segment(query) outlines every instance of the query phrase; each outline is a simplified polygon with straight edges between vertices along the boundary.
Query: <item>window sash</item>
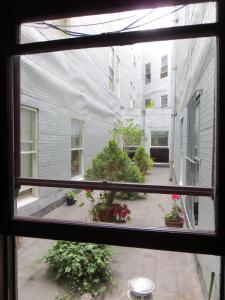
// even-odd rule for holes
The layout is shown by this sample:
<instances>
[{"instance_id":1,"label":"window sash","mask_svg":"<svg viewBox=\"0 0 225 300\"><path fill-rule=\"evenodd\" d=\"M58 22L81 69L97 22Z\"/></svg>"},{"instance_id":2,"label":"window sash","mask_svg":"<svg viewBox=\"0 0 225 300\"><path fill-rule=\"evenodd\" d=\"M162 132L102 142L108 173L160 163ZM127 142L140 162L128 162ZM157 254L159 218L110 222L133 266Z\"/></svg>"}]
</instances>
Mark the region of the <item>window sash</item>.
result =
<instances>
[{"instance_id":1,"label":"window sash","mask_svg":"<svg viewBox=\"0 0 225 300\"><path fill-rule=\"evenodd\" d=\"M168 105L168 95L165 95L161 96L161 107L167 107Z\"/></svg>"},{"instance_id":2,"label":"window sash","mask_svg":"<svg viewBox=\"0 0 225 300\"><path fill-rule=\"evenodd\" d=\"M223 34L219 29L218 23L214 24L206 24L187 26L182 26L178 28L171 28L155 29L139 33L137 32L109 34L87 37L78 38L74 39L68 39L55 41L41 42L29 44L21 45L17 45L13 42L9 44L8 50L9 50L8 54L14 55L27 54L38 53L42 52L59 51L64 50L106 46L113 45L124 45L129 43L138 42L154 41L175 39L188 38L208 36L220 36L220 40L223 42L224 38ZM25 232L27 230L26 226L21 225L30 222L16 217L15 216L13 220L9 215L6 219L12 222L14 230L13 235L20 228L19 232ZM191 232L190 235L189 243L191 238L195 239L195 237L199 248L200 245L197 241L198 241L197 237L203 241L205 237L207 242L205 245L207 245L210 240L215 242L215 244L219 242L219 240L215 234L211 235L210 233L205 235ZM42 182L39 180L27 179L23 179L16 177L15 181L17 186L25 182L32 184L34 183L38 185L42 184L43 186L47 184L54 185L53 181L49 180ZM218 227L217 225L217 233L222 233L225 226L223 221L222 210L218 210L218 207L222 208L223 206L221 200L216 207L218 212L222 212L220 213L218 223L222 226ZM186 191L196 193L198 190L200 194L209 193L213 195L215 190L211 189L203 188L199 191L198 188L190 188L186 187ZM225 47L222 43L219 49L219 57L223 63L224 60L222 54ZM153 236L155 236L155 242L162 235L161 231L153 230ZM28 20L23 14L21 9L18 12L19 15L18 20ZM3 66L4 74L7 74L8 63L12 63L8 60ZM113 188L113 186L106 183L101 183L101 189L105 188ZM150 0L148 6L149 7L154 6L157 2L154 0ZM13 33L16 33L16 29L12 27L14 26L12 21L9 26ZM148 191L149 192L150 190L156 192L160 188L152 186ZM174 234L168 236L172 237L177 237L181 238L178 232L174 232ZM167 193L171 193L168 187L163 187L163 191ZM167 239L170 240L168 248L172 249L172 238ZM141 241L138 239L132 242L132 243L137 245ZM38 234L35 230L35 225L32 230L32 235ZM38 12L33 9L33 17L34 15L38 16ZM185 234L184 243L187 247L187 237ZM15 98L19 100L18 90L15 94ZM15 157L17 162L20 160L17 152ZM56 222L55 226L59 226L63 228L63 225ZM58 15L63 14L63 10L58 10ZM219 130L219 141L222 137L223 136ZM119 184L115 184L114 188L119 189ZM124 190L129 190L130 187L126 186L125 185ZM114 242L118 244L120 242L115 238ZM218 182L222 184L223 180L220 178ZM98 231L100 227L96 226L95 230ZM113 234L114 227L109 231ZM82 10L78 9L76 4L77 13ZM221 157L220 153L217 150L218 157ZM111 9L115 8L115 2L111 8ZM225 93L221 87L220 89L224 95ZM223 111L218 109L217 113L220 117L219 111ZM91 183L83 182L87 185L91 185ZM143 230L139 229L138 232L143 233ZM220 99L218 99L219 106L221 104ZM168 6L169 0L168 1L164 1ZM21 227L14 227L14 226L19 225L20 223ZM104 4L109 8L110 4ZM69 185L69 183L65 181L64 184ZM117 5L121 8L118 10L122 10L120 4ZM180 3L179 4L186 1L177 1ZM217 189L220 195L221 190ZM219 71L220 75L224 74L220 71ZM13 96L8 93L8 97ZM71 224L72 227L78 225ZM134 1L135 4L141 4ZM145 0L143 4L147 5ZM96 6L94 11L97 12ZM128 240L127 245L131 242ZM123 6L127 9L127 5ZM138 187L138 189L142 189L142 187ZM85 12L85 7L82 11ZM94 185L95 188L99 185ZM221 17L219 21L223 20ZM219 86L223 87L225 84ZM103 229L106 230L105 225ZM168 233L167 230L163 232ZM12 157L11 153L8 154ZM163 4L163 1L159 3ZM198 2L204 2L203 0ZM100 9L99 12L103 12ZM42 14L40 14L39 17L40 18ZM15 108L17 105L15 102ZM178 189L180 193L182 191ZM13 204L13 199L11 199L11 200ZM218 249L222 249L220 246ZM5 91L1 92L4 94ZM29 229L27 233L29 234ZM88 8L91 11L90 7ZM11 36L14 37L14 34ZM221 120L220 118L217 120ZM41 224L41 222L37 221ZM51 227L50 222L49 225ZM223 82L223 75L222 80ZM17 114L16 117L17 120Z\"/></svg>"}]
</instances>

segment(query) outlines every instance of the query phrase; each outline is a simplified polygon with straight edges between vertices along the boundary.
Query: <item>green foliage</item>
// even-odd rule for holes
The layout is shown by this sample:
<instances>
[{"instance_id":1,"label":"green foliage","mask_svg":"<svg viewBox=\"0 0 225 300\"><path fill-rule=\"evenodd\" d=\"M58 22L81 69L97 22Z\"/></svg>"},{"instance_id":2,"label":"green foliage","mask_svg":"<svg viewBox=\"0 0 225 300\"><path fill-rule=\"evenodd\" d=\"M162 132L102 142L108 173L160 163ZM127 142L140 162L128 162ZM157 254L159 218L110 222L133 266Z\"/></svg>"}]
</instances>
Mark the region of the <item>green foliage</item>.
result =
<instances>
[{"instance_id":1,"label":"green foliage","mask_svg":"<svg viewBox=\"0 0 225 300\"><path fill-rule=\"evenodd\" d=\"M137 193L131 192L120 192L117 196L118 199L125 200L132 200L136 199L137 195Z\"/></svg>"},{"instance_id":2,"label":"green foliage","mask_svg":"<svg viewBox=\"0 0 225 300\"><path fill-rule=\"evenodd\" d=\"M133 120L129 120L125 121L117 121L116 125L112 132L113 138L116 139L120 138L122 139L123 147L124 151L128 152L128 147L130 146L141 145L141 144L144 138L145 140L146 138L144 131L138 124L134 124Z\"/></svg>"},{"instance_id":3,"label":"green foliage","mask_svg":"<svg viewBox=\"0 0 225 300\"><path fill-rule=\"evenodd\" d=\"M49 250L47 255L42 259L48 263L50 267L55 273L55 280L62 280L66 281L70 292L77 293L81 295L86 292L88 292L95 296L99 294L105 290L108 284L112 283L111 267L110 264L112 256L112 250L108 247L104 245L99 245L86 243L82 243L61 241L57 241Z\"/></svg>"},{"instance_id":4,"label":"green foliage","mask_svg":"<svg viewBox=\"0 0 225 300\"><path fill-rule=\"evenodd\" d=\"M154 107L155 104L153 100L149 99L146 99L145 102L145 107L146 109L150 109Z\"/></svg>"},{"instance_id":5,"label":"green foliage","mask_svg":"<svg viewBox=\"0 0 225 300\"><path fill-rule=\"evenodd\" d=\"M66 193L66 197L72 199L74 199L76 194L75 192L71 191L67 191Z\"/></svg>"},{"instance_id":6,"label":"green foliage","mask_svg":"<svg viewBox=\"0 0 225 300\"><path fill-rule=\"evenodd\" d=\"M92 166L86 172L86 179L97 180L119 181L134 182L144 182L144 178L141 174L137 166L133 165L127 154L118 147L117 143L112 139L105 148L96 157L92 162Z\"/></svg>"},{"instance_id":7,"label":"green foliage","mask_svg":"<svg viewBox=\"0 0 225 300\"><path fill-rule=\"evenodd\" d=\"M136 150L135 154L134 159L135 164L137 165L141 173L144 175L146 174L148 170L150 170L153 165L153 160L149 157L144 148L145 147L138 147Z\"/></svg>"}]
</instances>

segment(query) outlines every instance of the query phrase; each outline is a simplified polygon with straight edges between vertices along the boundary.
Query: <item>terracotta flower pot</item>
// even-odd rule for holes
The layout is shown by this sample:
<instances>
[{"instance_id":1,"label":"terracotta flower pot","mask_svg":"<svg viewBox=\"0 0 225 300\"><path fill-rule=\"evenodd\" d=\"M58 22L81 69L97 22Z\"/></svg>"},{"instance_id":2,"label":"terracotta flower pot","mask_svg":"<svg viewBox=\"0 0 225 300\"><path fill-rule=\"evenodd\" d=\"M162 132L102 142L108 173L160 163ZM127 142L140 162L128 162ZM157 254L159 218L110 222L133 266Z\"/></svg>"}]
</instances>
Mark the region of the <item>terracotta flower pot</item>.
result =
<instances>
[{"instance_id":1,"label":"terracotta flower pot","mask_svg":"<svg viewBox=\"0 0 225 300\"><path fill-rule=\"evenodd\" d=\"M109 208L104 208L100 209L98 213L98 217L99 221L104 222L113 222L113 211L111 207Z\"/></svg>"},{"instance_id":2,"label":"terracotta flower pot","mask_svg":"<svg viewBox=\"0 0 225 300\"><path fill-rule=\"evenodd\" d=\"M165 225L168 227L173 227L182 228L184 223L184 219L183 218L178 221L170 221L166 219L164 219L165 221Z\"/></svg>"}]
</instances>

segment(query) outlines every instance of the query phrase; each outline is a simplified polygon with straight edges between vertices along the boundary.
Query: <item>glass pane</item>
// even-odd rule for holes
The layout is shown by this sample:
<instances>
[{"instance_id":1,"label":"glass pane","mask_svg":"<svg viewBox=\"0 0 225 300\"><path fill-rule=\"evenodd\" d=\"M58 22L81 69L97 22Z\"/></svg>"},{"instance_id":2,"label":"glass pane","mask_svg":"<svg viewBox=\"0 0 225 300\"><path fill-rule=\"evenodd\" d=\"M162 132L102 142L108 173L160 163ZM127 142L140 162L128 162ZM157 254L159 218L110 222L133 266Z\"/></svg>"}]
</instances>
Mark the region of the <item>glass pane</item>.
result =
<instances>
[{"instance_id":1,"label":"glass pane","mask_svg":"<svg viewBox=\"0 0 225 300\"><path fill-rule=\"evenodd\" d=\"M33 144L35 143L31 142L28 143L27 141L27 143L23 142L21 144L21 150L22 152L31 151L34 149Z\"/></svg>"},{"instance_id":2,"label":"glass pane","mask_svg":"<svg viewBox=\"0 0 225 300\"><path fill-rule=\"evenodd\" d=\"M82 171L82 151L76 150L72 150L71 153L71 176L73 177L79 175L81 175Z\"/></svg>"},{"instance_id":3,"label":"glass pane","mask_svg":"<svg viewBox=\"0 0 225 300\"><path fill-rule=\"evenodd\" d=\"M33 169L32 165L33 155L31 154L22 154L21 157L21 173L22 177L33 177L33 172L32 168Z\"/></svg>"},{"instance_id":4,"label":"glass pane","mask_svg":"<svg viewBox=\"0 0 225 300\"><path fill-rule=\"evenodd\" d=\"M212 37L194 39L137 44L130 46L114 47L115 57L119 58L120 72L119 89L116 76L109 76L109 55L112 51L110 47L65 51L21 56L21 102L35 111L25 111L21 128L22 151L36 150L37 157L34 175L39 178L71 180L71 149L83 148L82 164L82 173L87 180L103 180L144 183L149 184L153 181L152 168L163 165L170 169L170 174L175 174L178 184L192 184L189 178L195 178L194 186L212 186L211 170L213 166L214 138L214 118L213 114L215 103L214 91L216 86L216 39ZM161 81L160 75L161 61L163 53L168 53L168 76ZM23 141L25 133L30 140L35 117L38 124L38 133L37 146L35 140ZM145 86L145 68L151 60L151 82ZM129 150L130 146L140 146L145 148L137 148L131 160ZM162 107L168 94L170 106ZM136 61L134 66L132 53L135 53ZM27 99L25 91L33 96ZM78 174L78 169L73 169L74 174ZM195 82L191 88L189 82ZM34 103L33 98L40 99ZM201 57L209 57L205 61ZM74 158L75 165L78 158ZM181 131L181 119L183 123ZM168 162L174 161L173 165Z\"/></svg>"},{"instance_id":5,"label":"glass pane","mask_svg":"<svg viewBox=\"0 0 225 300\"><path fill-rule=\"evenodd\" d=\"M116 226L123 224L130 226L134 226L170 228L178 230L198 230L215 231L215 222L214 201L209 197L198 197L175 194L171 195L163 194L149 194L117 191L119 192L101 191L92 191L88 189L69 189L61 188L39 187L37 196L33 201L27 202L19 198L20 202L17 203L17 210L16 214L22 216L36 216L49 219L68 220L67 221L100 224L112 224ZM162 167L152 169L151 185L160 184L164 182L168 184L173 184L168 180L169 174L168 168ZM79 175L79 173L75 173L74 176ZM129 152L130 156L132 156L132 152Z\"/></svg>"},{"instance_id":6,"label":"glass pane","mask_svg":"<svg viewBox=\"0 0 225 300\"><path fill-rule=\"evenodd\" d=\"M17 251L17 260L18 300L61 299L87 300L94 299L98 300L139 299L133 295L137 291L132 283L135 277L144 277L149 286L147 290L155 299L168 300L194 299L199 300L207 299L211 289L211 299L220 300L220 257L209 255L183 253L114 246L108 246L92 244L53 241L49 240L20 237L16 237ZM69 294L68 289L72 287L74 287ZM151 297L146 297L143 299L151 299ZM47 252L52 249L51 253Z\"/></svg>"},{"instance_id":7,"label":"glass pane","mask_svg":"<svg viewBox=\"0 0 225 300\"><path fill-rule=\"evenodd\" d=\"M31 110L28 108L21 107L21 111L21 145L22 151L28 151L35 150L36 126L36 115L35 111Z\"/></svg>"},{"instance_id":8,"label":"glass pane","mask_svg":"<svg viewBox=\"0 0 225 300\"><path fill-rule=\"evenodd\" d=\"M212 2L207 3L189 4L189 5L165 7L154 9L146 9L116 13L98 15L81 17L76 17L68 19L48 20L41 22L27 23L22 25L21 43L26 43L38 41L70 38L98 34L112 32L127 32L137 30L145 30L168 27L188 25L215 22L216 20L216 3Z\"/></svg>"},{"instance_id":9,"label":"glass pane","mask_svg":"<svg viewBox=\"0 0 225 300\"><path fill-rule=\"evenodd\" d=\"M82 148L82 122L80 121L75 120L71 120L71 149L78 148Z\"/></svg>"},{"instance_id":10,"label":"glass pane","mask_svg":"<svg viewBox=\"0 0 225 300\"><path fill-rule=\"evenodd\" d=\"M168 146L168 132L160 131L152 131L151 134L151 145L154 146Z\"/></svg>"}]
</instances>

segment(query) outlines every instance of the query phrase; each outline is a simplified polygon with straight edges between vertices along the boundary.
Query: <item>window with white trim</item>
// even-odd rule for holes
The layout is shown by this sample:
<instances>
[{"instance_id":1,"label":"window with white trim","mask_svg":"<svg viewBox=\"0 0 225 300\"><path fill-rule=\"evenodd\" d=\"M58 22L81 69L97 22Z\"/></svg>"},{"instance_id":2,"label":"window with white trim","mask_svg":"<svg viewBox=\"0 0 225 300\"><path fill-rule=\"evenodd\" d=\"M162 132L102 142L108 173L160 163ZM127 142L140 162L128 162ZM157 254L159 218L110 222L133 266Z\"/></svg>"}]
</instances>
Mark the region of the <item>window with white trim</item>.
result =
<instances>
[{"instance_id":1,"label":"window with white trim","mask_svg":"<svg viewBox=\"0 0 225 300\"><path fill-rule=\"evenodd\" d=\"M160 77L163 78L168 76L168 55L165 55L161 57L161 68Z\"/></svg>"},{"instance_id":2,"label":"window with white trim","mask_svg":"<svg viewBox=\"0 0 225 300\"><path fill-rule=\"evenodd\" d=\"M30 178L37 176L37 110L26 106L22 106L21 109L21 118L20 116L21 122L21 177L25 177ZM30 196L34 194L34 190L32 187L22 186L20 190L19 197Z\"/></svg>"},{"instance_id":3,"label":"window with white trim","mask_svg":"<svg viewBox=\"0 0 225 300\"><path fill-rule=\"evenodd\" d=\"M145 66L145 84L147 84L151 82L151 63L147 63Z\"/></svg>"},{"instance_id":4,"label":"window with white trim","mask_svg":"<svg viewBox=\"0 0 225 300\"><path fill-rule=\"evenodd\" d=\"M151 131L151 146L158 146L156 147L163 146L168 146L168 131Z\"/></svg>"},{"instance_id":5,"label":"window with white trim","mask_svg":"<svg viewBox=\"0 0 225 300\"><path fill-rule=\"evenodd\" d=\"M119 98L120 96L120 60L118 55L116 55L115 58L115 93Z\"/></svg>"},{"instance_id":6,"label":"window with white trim","mask_svg":"<svg viewBox=\"0 0 225 300\"><path fill-rule=\"evenodd\" d=\"M114 55L115 55L113 47L110 48L109 59L109 88L113 93L114 91L114 74L115 76L114 71Z\"/></svg>"},{"instance_id":7,"label":"window with white trim","mask_svg":"<svg viewBox=\"0 0 225 300\"><path fill-rule=\"evenodd\" d=\"M83 138L82 134L83 130L83 122L79 120L72 119L71 122L71 177L74 178L78 177L83 175Z\"/></svg>"},{"instance_id":8,"label":"window with white trim","mask_svg":"<svg viewBox=\"0 0 225 300\"><path fill-rule=\"evenodd\" d=\"M168 107L168 95L162 95L161 98L161 108Z\"/></svg>"}]
</instances>

